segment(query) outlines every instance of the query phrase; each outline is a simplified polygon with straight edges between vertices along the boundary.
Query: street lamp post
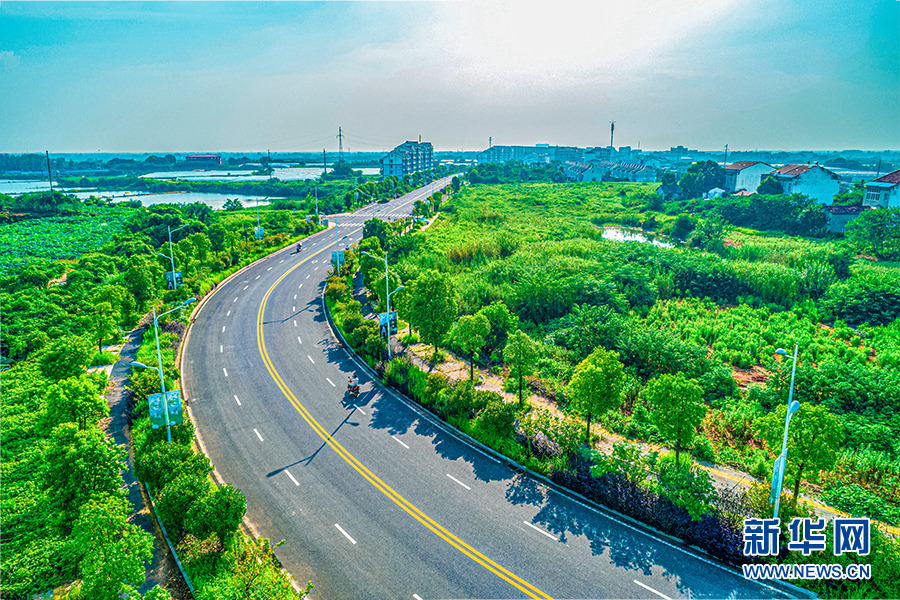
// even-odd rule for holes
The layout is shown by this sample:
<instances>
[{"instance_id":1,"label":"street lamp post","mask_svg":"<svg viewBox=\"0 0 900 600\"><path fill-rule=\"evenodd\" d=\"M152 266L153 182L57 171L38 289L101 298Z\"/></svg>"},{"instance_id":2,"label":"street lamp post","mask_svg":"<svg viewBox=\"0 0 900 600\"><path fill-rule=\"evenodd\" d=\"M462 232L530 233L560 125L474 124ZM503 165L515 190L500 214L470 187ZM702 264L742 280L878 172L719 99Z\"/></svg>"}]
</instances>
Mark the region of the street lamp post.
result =
<instances>
[{"instance_id":1,"label":"street lamp post","mask_svg":"<svg viewBox=\"0 0 900 600\"><path fill-rule=\"evenodd\" d=\"M388 317L387 334L388 361L391 359L391 333L392 335L390 319L390 296L404 288L403 284L392 292L389 291L389 277L387 255L383 258L374 256L364 251L361 253L374 259L385 261L386 271L386 312Z\"/></svg>"},{"instance_id":2,"label":"street lamp post","mask_svg":"<svg viewBox=\"0 0 900 600\"><path fill-rule=\"evenodd\" d=\"M171 234L176 231L180 230L188 225L187 223L173 230L171 227L168 227L168 238L170 249L170 256L161 253L157 253L162 257L169 258L171 262L172 272L173 290L178 288L177 281L175 273L174 254L172 242L172 238Z\"/></svg>"},{"instance_id":3,"label":"street lamp post","mask_svg":"<svg viewBox=\"0 0 900 600\"><path fill-rule=\"evenodd\" d=\"M773 481L772 492L775 504L774 509L773 518L778 518L783 481L786 464L787 450L786 446L789 426L790 421L793 413L799 409L800 403L792 400L797 361L799 344L795 342L795 351L793 357L793 363L785 425L782 450L780 457L776 460L775 471L778 471L773 473ZM784 356L789 356L784 349L778 348L775 353Z\"/></svg>"},{"instance_id":4,"label":"street lamp post","mask_svg":"<svg viewBox=\"0 0 900 600\"><path fill-rule=\"evenodd\" d=\"M357 200L359 199L359 195L362 194L371 198L372 200L372 209L373 213L372 218L374 219L376 218L375 213L375 196L372 195L365 192L361 192L358 188L356 191L356 196Z\"/></svg>"},{"instance_id":5,"label":"street lamp post","mask_svg":"<svg viewBox=\"0 0 900 600\"><path fill-rule=\"evenodd\" d=\"M161 359L161 353L158 334L158 319L165 315L180 309L186 305L196 301L196 298L190 298L184 302L179 306L157 316L155 310L155 304L152 308L156 345L158 360L158 368L145 365L143 363L133 362L130 364L134 367L156 370L160 377L162 396L163 403L165 407L165 418L168 443L171 443L171 432L169 420L168 401L167 401L165 385Z\"/></svg>"}]
</instances>

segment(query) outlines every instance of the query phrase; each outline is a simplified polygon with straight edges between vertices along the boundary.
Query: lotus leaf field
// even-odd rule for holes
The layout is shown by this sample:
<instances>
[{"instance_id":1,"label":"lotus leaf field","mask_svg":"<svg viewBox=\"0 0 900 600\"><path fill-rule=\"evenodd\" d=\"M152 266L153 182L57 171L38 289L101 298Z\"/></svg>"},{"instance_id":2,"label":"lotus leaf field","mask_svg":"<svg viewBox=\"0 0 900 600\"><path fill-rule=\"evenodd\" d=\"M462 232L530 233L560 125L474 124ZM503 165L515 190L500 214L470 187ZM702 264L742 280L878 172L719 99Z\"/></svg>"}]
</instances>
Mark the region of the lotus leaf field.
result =
<instances>
[{"instance_id":1,"label":"lotus leaf field","mask_svg":"<svg viewBox=\"0 0 900 600\"><path fill-rule=\"evenodd\" d=\"M98 248L111 241L117 234L121 233L128 218L134 214L134 209L122 207L92 207L92 212L69 216L29 219L15 223L0 225L0 275L6 275L30 264L51 260L68 260L75 259L82 254Z\"/></svg>"}]
</instances>

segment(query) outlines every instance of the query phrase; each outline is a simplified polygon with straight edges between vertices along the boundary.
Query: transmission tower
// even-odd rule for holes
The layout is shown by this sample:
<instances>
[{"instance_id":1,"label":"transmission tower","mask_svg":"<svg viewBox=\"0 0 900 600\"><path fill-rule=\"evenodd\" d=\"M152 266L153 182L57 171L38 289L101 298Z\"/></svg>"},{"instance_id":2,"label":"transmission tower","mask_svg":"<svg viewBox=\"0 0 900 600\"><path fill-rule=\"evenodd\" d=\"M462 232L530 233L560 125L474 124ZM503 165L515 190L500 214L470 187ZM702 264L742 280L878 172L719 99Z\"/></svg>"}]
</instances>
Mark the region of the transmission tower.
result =
<instances>
[{"instance_id":1,"label":"transmission tower","mask_svg":"<svg viewBox=\"0 0 900 600\"><path fill-rule=\"evenodd\" d=\"M336 136L339 140L339 162L343 162L343 155L342 138L343 136L341 127L339 127L339 134Z\"/></svg>"},{"instance_id":2,"label":"transmission tower","mask_svg":"<svg viewBox=\"0 0 900 600\"><path fill-rule=\"evenodd\" d=\"M613 142L614 132L614 127L615 121L611 121L611 129L610 133L611 133L610 143L610 147L614 146Z\"/></svg>"}]
</instances>

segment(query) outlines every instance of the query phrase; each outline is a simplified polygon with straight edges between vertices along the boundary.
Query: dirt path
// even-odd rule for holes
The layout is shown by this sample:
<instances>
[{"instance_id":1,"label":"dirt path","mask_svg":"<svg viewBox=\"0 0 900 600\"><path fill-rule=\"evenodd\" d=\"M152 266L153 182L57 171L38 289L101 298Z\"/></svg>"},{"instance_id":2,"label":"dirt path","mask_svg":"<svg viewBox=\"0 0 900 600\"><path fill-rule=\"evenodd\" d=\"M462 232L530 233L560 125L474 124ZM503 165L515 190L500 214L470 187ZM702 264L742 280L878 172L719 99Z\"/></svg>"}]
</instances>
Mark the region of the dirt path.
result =
<instances>
[{"instance_id":1,"label":"dirt path","mask_svg":"<svg viewBox=\"0 0 900 600\"><path fill-rule=\"evenodd\" d=\"M110 409L110 416L101 422L101 427L114 442L125 446L128 452L128 469L122 473L123 485L127 492L127 498L134 509L128 520L154 536L153 556L147 570L146 582L137 589L143 594L156 585L166 588L175 600L188 600L192 597L172 557L156 520L149 510L149 499L134 474L134 456L127 417L129 412L128 401L130 395L125 387L128 383L131 369L130 364L134 359L141 342L146 327L142 325L128 334L118 360L111 368L106 368L109 375L109 384L106 394Z\"/></svg>"}]
</instances>

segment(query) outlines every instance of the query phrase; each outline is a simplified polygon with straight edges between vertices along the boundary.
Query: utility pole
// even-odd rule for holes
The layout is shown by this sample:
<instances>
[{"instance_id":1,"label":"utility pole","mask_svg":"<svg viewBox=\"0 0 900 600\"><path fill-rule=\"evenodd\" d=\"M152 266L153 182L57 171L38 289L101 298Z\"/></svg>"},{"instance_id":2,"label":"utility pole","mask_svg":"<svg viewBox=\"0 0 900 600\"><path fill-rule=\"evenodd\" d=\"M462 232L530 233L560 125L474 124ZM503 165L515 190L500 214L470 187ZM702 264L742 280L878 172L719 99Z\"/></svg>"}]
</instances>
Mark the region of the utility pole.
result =
<instances>
[{"instance_id":1,"label":"utility pole","mask_svg":"<svg viewBox=\"0 0 900 600\"><path fill-rule=\"evenodd\" d=\"M728 148L728 144L726 144L725 147L725 157L723 163L723 168L727 166L727 158Z\"/></svg>"},{"instance_id":2,"label":"utility pole","mask_svg":"<svg viewBox=\"0 0 900 600\"><path fill-rule=\"evenodd\" d=\"M492 146L492 137L489 136L489 148L493 147Z\"/></svg>"},{"instance_id":3,"label":"utility pole","mask_svg":"<svg viewBox=\"0 0 900 600\"><path fill-rule=\"evenodd\" d=\"M613 139L614 137L614 127L615 121L610 121L611 125L611 130L610 147L614 147Z\"/></svg>"},{"instance_id":4,"label":"utility pole","mask_svg":"<svg viewBox=\"0 0 900 600\"><path fill-rule=\"evenodd\" d=\"M336 136L339 140L339 162L343 162L343 158L342 137L343 137L342 133L342 129L343 128L339 127L339 134Z\"/></svg>"},{"instance_id":5,"label":"utility pole","mask_svg":"<svg viewBox=\"0 0 900 600\"><path fill-rule=\"evenodd\" d=\"M327 174L327 170L326 153L325 149L323 149L323 165L324 173Z\"/></svg>"},{"instance_id":6,"label":"utility pole","mask_svg":"<svg viewBox=\"0 0 900 600\"><path fill-rule=\"evenodd\" d=\"M49 152L45 150L48 172L48 180L49 180L51 200L52 200L52 191L53 193L52 184L52 176L49 158Z\"/></svg>"}]
</instances>

